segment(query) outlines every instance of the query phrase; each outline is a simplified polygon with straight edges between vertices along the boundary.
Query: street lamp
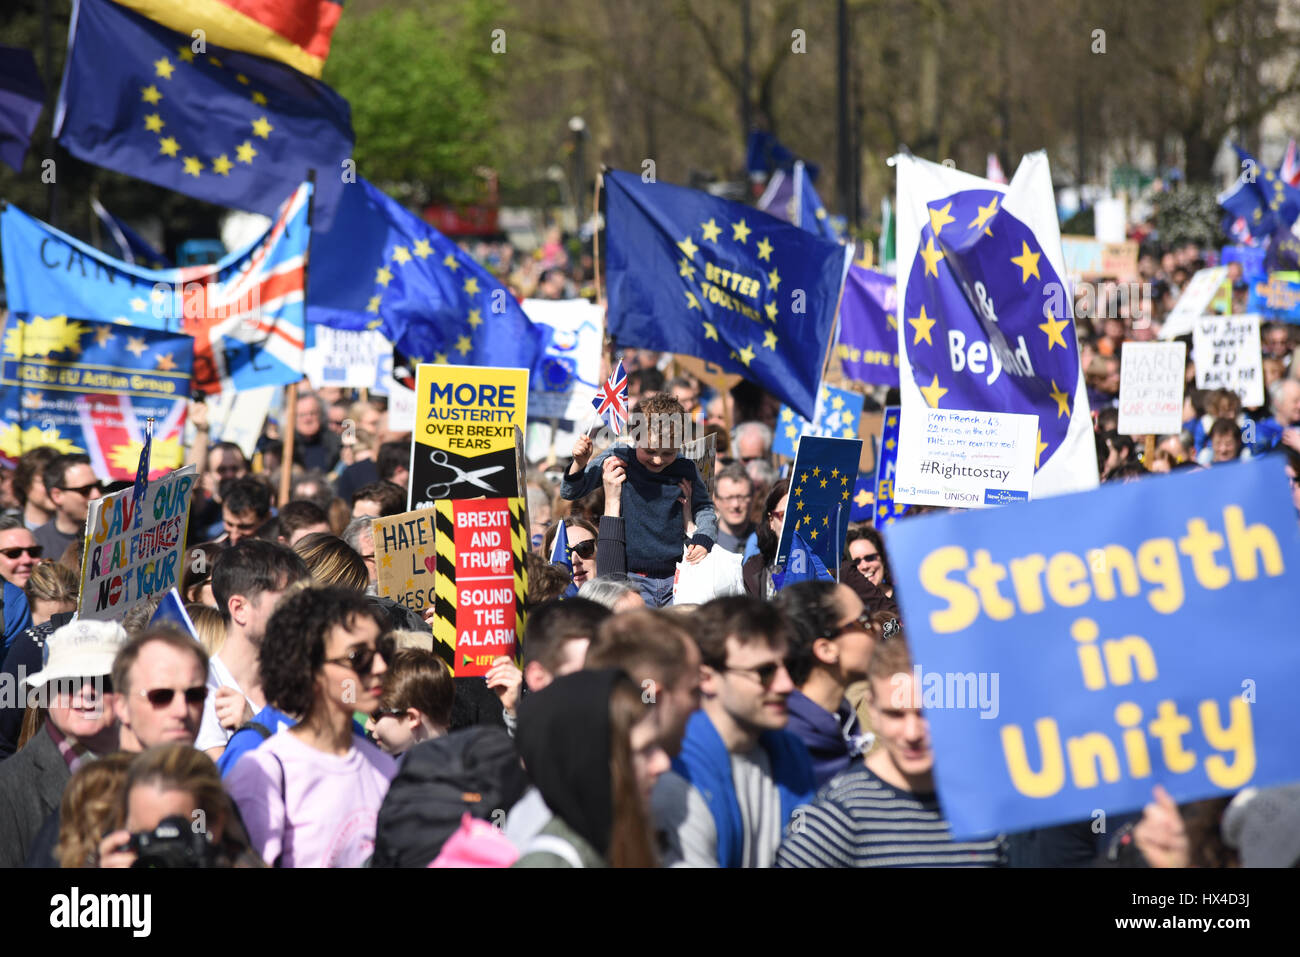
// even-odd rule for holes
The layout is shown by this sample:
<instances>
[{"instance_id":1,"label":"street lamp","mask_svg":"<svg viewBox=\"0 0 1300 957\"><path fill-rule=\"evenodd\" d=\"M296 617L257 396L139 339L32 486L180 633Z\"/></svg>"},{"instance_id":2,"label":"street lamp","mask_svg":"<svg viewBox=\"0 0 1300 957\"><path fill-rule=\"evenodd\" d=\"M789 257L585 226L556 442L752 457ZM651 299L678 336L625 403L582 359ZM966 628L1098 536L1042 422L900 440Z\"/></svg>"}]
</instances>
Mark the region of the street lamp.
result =
<instances>
[{"instance_id":1,"label":"street lamp","mask_svg":"<svg viewBox=\"0 0 1300 957\"><path fill-rule=\"evenodd\" d=\"M580 116L572 116L567 123L572 137L574 164L575 188L574 194L577 228L581 228L584 217L585 187L585 142L588 134L585 120Z\"/></svg>"}]
</instances>

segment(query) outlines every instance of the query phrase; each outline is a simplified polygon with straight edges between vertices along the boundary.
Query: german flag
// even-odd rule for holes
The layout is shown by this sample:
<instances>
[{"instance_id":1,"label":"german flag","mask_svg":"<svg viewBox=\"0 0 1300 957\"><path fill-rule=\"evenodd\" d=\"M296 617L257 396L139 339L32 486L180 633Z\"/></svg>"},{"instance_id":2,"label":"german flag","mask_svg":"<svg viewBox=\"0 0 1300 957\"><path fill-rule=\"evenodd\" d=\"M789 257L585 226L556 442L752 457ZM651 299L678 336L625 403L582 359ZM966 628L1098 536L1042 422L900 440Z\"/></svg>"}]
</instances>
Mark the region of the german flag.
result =
<instances>
[{"instance_id":1,"label":"german flag","mask_svg":"<svg viewBox=\"0 0 1300 957\"><path fill-rule=\"evenodd\" d=\"M314 78L319 78L328 55L333 31L342 13L342 0L116 0L119 4L173 30L192 36L195 30L203 30L205 43L257 55L282 62Z\"/></svg>"}]
</instances>

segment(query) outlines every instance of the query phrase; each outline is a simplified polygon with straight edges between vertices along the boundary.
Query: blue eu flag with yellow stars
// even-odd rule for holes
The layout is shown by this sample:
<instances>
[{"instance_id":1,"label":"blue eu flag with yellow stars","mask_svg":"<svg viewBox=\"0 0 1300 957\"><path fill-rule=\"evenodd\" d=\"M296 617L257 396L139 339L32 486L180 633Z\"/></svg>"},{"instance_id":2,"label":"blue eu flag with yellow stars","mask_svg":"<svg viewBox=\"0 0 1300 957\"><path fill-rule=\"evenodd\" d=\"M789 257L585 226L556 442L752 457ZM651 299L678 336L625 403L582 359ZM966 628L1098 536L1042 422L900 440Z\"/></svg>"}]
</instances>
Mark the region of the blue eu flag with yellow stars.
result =
<instances>
[{"instance_id":1,"label":"blue eu flag with yellow stars","mask_svg":"<svg viewBox=\"0 0 1300 957\"><path fill-rule=\"evenodd\" d=\"M910 509L909 505L893 502L893 488L898 456L898 442L900 431L900 409L896 406L886 406L884 414L874 486L872 519L874 526L879 529L891 524L899 517L907 514Z\"/></svg>"},{"instance_id":2,"label":"blue eu flag with yellow stars","mask_svg":"<svg viewBox=\"0 0 1300 957\"><path fill-rule=\"evenodd\" d=\"M814 417L811 421L800 416L787 405L780 409L771 450L776 454L794 458L800 437L809 435L845 438L856 438L864 403L863 395L824 385L820 389Z\"/></svg>"},{"instance_id":3,"label":"blue eu flag with yellow stars","mask_svg":"<svg viewBox=\"0 0 1300 957\"><path fill-rule=\"evenodd\" d=\"M1232 216L1244 220L1244 226L1249 236L1257 240L1264 240L1279 231L1288 231L1300 215L1300 191L1290 185L1276 172L1263 166L1248 152L1233 144L1243 170L1234 186L1218 197L1218 202Z\"/></svg>"},{"instance_id":4,"label":"blue eu flag with yellow stars","mask_svg":"<svg viewBox=\"0 0 1300 957\"><path fill-rule=\"evenodd\" d=\"M1028 154L1008 187L908 155L897 157L899 208L898 257L901 420L900 445L921 441L928 408L1037 415L1034 498L1095 487L1098 481L1094 439L1072 317L1073 299L1064 277L1064 263L1046 153Z\"/></svg>"},{"instance_id":5,"label":"blue eu flag with yellow stars","mask_svg":"<svg viewBox=\"0 0 1300 957\"><path fill-rule=\"evenodd\" d=\"M801 160L795 164L794 170L796 213L795 224L828 240L838 241L839 237L805 167Z\"/></svg>"},{"instance_id":6,"label":"blue eu flag with yellow stars","mask_svg":"<svg viewBox=\"0 0 1300 957\"><path fill-rule=\"evenodd\" d=\"M693 355L748 379L777 396L806 418L812 418L823 366L833 329L835 313L851 250L754 209L675 185L643 182L639 176L613 170L606 173L608 329L617 344Z\"/></svg>"},{"instance_id":7,"label":"blue eu flag with yellow stars","mask_svg":"<svg viewBox=\"0 0 1300 957\"><path fill-rule=\"evenodd\" d=\"M313 225L328 228L343 185L344 161L351 156L353 140L348 103L327 86L281 63L212 46L196 53L194 37L172 31L108 0L78 0L73 14L71 45L53 126L60 143L77 158L210 202L274 216L280 203L315 169L317 186Z\"/></svg>"},{"instance_id":8,"label":"blue eu flag with yellow stars","mask_svg":"<svg viewBox=\"0 0 1300 957\"><path fill-rule=\"evenodd\" d=\"M794 546L794 533L798 533L827 568L838 568L842 549L852 511L852 499L856 485L862 440L806 436L800 442L796 460L790 474L790 488L775 562L784 565Z\"/></svg>"},{"instance_id":9,"label":"blue eu flag with yellow stars","mask_svg":"<svg viewBox=\"0 0 1300 957\"><path fill-rule=\"evenodd\" d=\"M313 236L312 263L308 295L307 321L345 329L378 329L412 361L487 366L532 368L543 348L543 331L532 324L510 292L466 252L363 178L346 185L333 228Z\"/></svg>"}]
</instances>

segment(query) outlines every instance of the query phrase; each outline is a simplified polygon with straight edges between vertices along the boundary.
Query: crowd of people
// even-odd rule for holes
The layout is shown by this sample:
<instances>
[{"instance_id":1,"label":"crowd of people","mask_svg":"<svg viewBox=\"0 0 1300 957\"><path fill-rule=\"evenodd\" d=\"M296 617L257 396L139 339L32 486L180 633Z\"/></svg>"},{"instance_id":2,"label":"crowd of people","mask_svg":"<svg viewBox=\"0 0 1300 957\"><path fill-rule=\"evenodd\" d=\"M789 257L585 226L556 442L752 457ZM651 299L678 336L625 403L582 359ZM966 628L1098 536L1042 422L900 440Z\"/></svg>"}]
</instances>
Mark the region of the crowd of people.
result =
<instances>
[{"instance_id":1,"label":"crowd of people","mask_svg":"<svg viewBox=\"0 0 1300 957\"><path fill-rule=\"evenodd\" d=\"M663 423L602 451L580 435L566 460L529 463L527 501L532 527L526 626L519 659L499 657L485 677L453 677L423 614L379 594L373 521L407 510L411 431L389 421L384 398L304 387L281 427L269 422L251 461L234 442L210 442L206 406L194 402L188 461L199 467L180 590L198 638L153 617L160 597L134 605L122 621L75 620L86 517L91 501L131 484L96 475L88 456L39 447L25 453L0 484L0 576L4 581L4 648L0 679L20 692L0 697L0 864L8 866L316 866L737 867L1146 865L1167 866L1292 863L1300 858L1300 795L1287 787L1180 807L1158 788L1149 807L1100 833L1088 822L955 842L934 788L935 758L925 715L907 689L914 666L884 538L870 522L850 526L835 579L778 586L776 554L790 496L771 442L780 403L747 382L724 395L683 371L671 356L630 348L622 352L634 414ZM1190 247L1139 262L1153 296L1118 302L1104 284L1075 319L1103 481L1129 481L1251 457L1283 457L1300 513L1300 366L1290 325L1266 324L1262 337L1268 406L1246 410L1232 391L1198 392L1189 356L1183 431L1146 441L1116 431L1121 344L1153 338L1202 258ZM475 253L526 294L557 298L584 292L591 264L550 238L541 255L520 263L507 244L480 244ZM675 602L684 569L721 561L737 570L702 601ZM709 484L682 451L682 422L716 436L717 466ZM278 500L286 429L295 429L289 499ZM896 402L897 390L873 389L867 410ZM562 562L551 548L561 526L567 543Z\"/></svg>"}]
</instances>

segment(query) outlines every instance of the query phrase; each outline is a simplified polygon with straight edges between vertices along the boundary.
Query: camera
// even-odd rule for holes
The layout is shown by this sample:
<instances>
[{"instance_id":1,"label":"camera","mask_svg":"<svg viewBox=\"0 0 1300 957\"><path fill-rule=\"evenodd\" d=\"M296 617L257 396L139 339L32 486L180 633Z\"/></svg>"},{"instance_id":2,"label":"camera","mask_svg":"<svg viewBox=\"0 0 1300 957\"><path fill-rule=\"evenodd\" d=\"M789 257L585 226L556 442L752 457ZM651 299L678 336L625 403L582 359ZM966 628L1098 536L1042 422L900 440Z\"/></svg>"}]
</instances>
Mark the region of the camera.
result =
<instances>
[{"instance_id":1,"label":"camera","mask_svg":"<svg viewBox=\"0 0 1300 957\"><path fill-rule=\"evenodd\" d=\"M206 834L193 831L187 818L177 815L162 820L153 831L133 833L126 847L138 854L133 868L207 868L215 866L217 850Z\"/></svg>"}]
</instances>

